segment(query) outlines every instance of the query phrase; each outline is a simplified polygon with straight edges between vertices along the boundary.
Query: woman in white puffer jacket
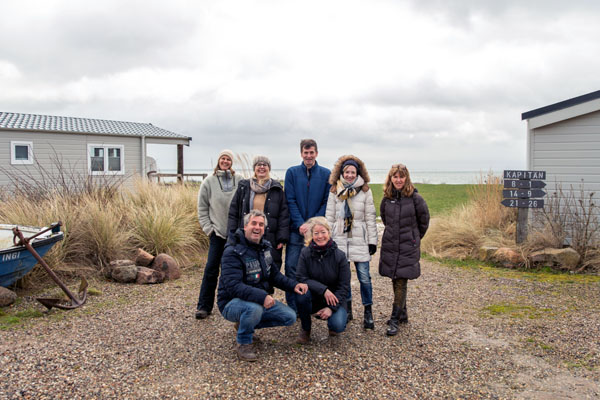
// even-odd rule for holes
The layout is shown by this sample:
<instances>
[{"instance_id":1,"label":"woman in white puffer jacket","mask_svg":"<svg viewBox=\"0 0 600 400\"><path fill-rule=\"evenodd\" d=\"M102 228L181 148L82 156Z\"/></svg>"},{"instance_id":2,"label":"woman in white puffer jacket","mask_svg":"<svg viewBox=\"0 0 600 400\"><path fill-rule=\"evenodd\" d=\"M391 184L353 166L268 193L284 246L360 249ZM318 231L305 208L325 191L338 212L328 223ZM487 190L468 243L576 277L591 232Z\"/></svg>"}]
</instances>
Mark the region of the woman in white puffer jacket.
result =
<instances>
[{"instance_id":1,"label":"woman in white puffer jacket","mask_svg":"<svg viewBox=\"0 0 600 400\"><path fill-rule=\"evenodd\" d=\"M364 329L374 329L374 324L372 312L372 286L370 272L370 265L371 255L375 253L377 248L377 240L376 211L373 200L373 196L368 184L370 179L364 163L357 157L350 155L344 155L338 159L332 170L329 180L331 187L327 203L326 216L328 222L332 228L332 238L336 243L339 249L345 253L349 261L354 262L360 284L361 297L364 308ZM348 303L348 320L352 319L351 294Z\"/></svg>"}]
</instances>

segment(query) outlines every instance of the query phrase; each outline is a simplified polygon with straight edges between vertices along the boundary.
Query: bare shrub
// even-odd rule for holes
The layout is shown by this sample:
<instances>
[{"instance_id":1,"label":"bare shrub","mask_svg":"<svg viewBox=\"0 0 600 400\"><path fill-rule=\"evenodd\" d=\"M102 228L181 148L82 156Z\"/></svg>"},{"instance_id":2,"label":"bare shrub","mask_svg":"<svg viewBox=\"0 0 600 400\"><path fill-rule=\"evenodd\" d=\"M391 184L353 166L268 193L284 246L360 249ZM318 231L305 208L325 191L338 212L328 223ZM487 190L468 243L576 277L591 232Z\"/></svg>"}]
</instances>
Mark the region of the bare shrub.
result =
<instances>
[{"instance_id":1,"label":"bare shrub","mask_svg":"<svg viewBox=\"0 0 600 400\"><path fill-rule=\"evenodd\" d=\"M537 225L541 225L541 228L536 229L533 236L526 245L533 249L540 249L544 247L552 247L561 248L566 242L581 255L580 270L597 268L600 264L598 263L600 243L600 225L598 219L598 208L594 199L595 192L585 193L583 179L577 190L570 184L570 190L564 190L560 183L556 183L556 190L548 197L544 209L537 213Z\"/></svg>"},{"instance_id":2,"label":"bare shrub","mask_svg":"<svg viewBox=\"0 0 600 400\"><path fill-rule=\"evenodd\" d=\"M53 148L53 152L50 156L50 163L46 167L36 159L32 166L25 166L16 170L0 166L0 171L6 174L10 183L4 190L3 196L21 197L40 201L49 199L57 195L78 197L83 194L92 194L97 197L110 199L118 193L124 181L129 178L132 174L91 176L85 171L67 161Z\"/></svg>"}]
</instances>

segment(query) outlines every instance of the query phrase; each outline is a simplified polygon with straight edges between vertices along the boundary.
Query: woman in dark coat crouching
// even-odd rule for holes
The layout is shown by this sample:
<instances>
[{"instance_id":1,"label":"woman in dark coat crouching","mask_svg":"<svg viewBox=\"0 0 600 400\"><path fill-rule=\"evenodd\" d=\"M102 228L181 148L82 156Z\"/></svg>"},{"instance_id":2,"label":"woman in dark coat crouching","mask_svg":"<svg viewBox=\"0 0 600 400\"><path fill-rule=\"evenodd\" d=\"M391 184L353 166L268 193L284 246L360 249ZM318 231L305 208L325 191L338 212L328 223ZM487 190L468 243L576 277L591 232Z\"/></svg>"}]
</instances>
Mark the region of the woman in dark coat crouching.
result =
<instances>
[{"instance_id":1,"label":"woman in dark coat crouching","mask_svg":"<svg viewBox=\"0 0 600 400\"><path fill-rule=\"evenodd\" d=\"M349 263L344 253L337 246L331 238L331 230L325 217L314 217L308 220L309 226L306 236L306 246L301 251L297 266L296 277L298 282L307 284L309 289L308 293L301 295L296 295L296 302L301 323L301 330L297 340L298 344L305 344L310 341L311 323L311 314L315 314L319 319L327 320L330 336L336 336L345 330L347 321L347 300L350 290L350 270Z\"/></svg>"},{"instance_id":2,"label":"woman in dark coat crouching","mask_svg":"<svg viewBox=\"0 0 600 400\"><path fill-rule=\"evenodd\" d=\"M418 193L411 181L409 172L404 164L394 164L389 171L384 184L384 197L380 206L380 215L385 226L381 246L379 266L379 273L392 279L394 294L394 300L392 314L388 324L387 335L392 336L397 335L399 323L408 323L408 318L406 309L407 279L417 279L420 275L420 243L428 228L430 216L426 202Z\"/></svg>"}]
</instances>

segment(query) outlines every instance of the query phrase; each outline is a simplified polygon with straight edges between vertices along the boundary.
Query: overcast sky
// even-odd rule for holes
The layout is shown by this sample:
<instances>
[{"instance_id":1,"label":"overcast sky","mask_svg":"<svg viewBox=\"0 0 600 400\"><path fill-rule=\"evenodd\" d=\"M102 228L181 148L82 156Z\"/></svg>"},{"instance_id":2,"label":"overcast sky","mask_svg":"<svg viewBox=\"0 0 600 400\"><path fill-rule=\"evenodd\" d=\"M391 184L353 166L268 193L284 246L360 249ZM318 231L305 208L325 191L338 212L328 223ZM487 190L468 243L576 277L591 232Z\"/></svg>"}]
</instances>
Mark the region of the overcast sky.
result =
<instances>
[{"instance_id":1,"label":"overcast sky","mask_svg":"<svg viewBox=\"0 0 600 400\"><path fill-rule=\"evenodd\" d=\"M401 161L414 170L494 170L526 168L526 123L520 119L523 112L600 89L600 1L516 0L297 1L227 1L52 1L2 1L0 8L0 111L145 122L194 138L185 152L185 168L210 168L222 147L250 155L263 154L271 157L273 169L299 163L299 140L311 136L319 142L319 162L329 168L340 155L352 153L363 159L369 169L384 168ZM175 146L153 146L150 150L161 169L175 169Z\"/></svg>"}]
</instances>

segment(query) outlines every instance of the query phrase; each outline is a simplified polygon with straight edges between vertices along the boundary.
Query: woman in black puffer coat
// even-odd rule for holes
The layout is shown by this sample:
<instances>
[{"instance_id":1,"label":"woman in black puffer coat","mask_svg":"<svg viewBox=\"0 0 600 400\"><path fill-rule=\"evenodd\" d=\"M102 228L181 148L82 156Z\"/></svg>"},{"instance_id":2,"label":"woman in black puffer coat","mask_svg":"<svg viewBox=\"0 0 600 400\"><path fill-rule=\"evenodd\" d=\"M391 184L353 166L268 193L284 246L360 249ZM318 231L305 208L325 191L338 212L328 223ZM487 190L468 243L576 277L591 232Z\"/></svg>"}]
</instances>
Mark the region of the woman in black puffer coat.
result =
<instances>
[{"instance_id":1,"label":"woman in black puffer coat","mask_svg":"<svg viewBox=\"0 0 600 400\"><path fill-rule=\"evenodd\" d=\"M288 242L290 220L287 202L282 186L277 180L270 178L271 162L266 156L255 156L253 162L254 176L249 179L241 180L230 204L228 218L228 229L229 235L233 235L238 228L243 228L243 217L253 209L258 209L266 214L268 223L263 237L270 242L273 248L272 255L276 265L280 270L282 262L282 251L284 244Z\"/></svg>"},{"instance_id":2,"label":"woman in black puffer coat","mask_svg":"<svg viewBox=\"0 0 600 400\"><path fill-rule=\"evenodd\" d=\"M392 314L388 324L387 335L392 336L398 334L398 324L408 322L406 307L407 279L417 279L420 275L420 243L428 228L430 216L426 202L419 194L411 182L409 172L404 164L395 164L389 171L384 184L384 197L380 206L380 215L385 226L382 240L379 265L379 273L392 279L394 294L394 300Z\"/></svg>"}]
</instances>

